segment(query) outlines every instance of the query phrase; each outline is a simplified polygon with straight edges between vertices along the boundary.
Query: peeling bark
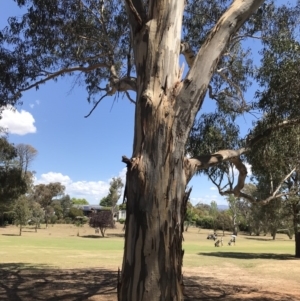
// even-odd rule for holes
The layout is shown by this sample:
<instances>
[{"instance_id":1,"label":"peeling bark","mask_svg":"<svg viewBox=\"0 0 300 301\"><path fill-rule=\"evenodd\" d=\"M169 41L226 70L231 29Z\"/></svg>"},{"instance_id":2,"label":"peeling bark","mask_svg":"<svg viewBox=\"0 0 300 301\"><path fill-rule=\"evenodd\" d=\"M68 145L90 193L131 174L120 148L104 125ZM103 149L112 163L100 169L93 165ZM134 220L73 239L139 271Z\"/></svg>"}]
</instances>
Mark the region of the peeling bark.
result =
<instances>
[{"instance_id":1,"label":"peeling bark","mask_svg":"<svg viewBox=\"0 0 300 301\"><path fill-rule=\"evenodd\" d=\"M215 154L204 160L184 158L185 146L196 115L201 107L208 85L219 58L226 46L230 37L262 1L248 1L236 0L218 23L205 44L199 52L187 77L181 81L182 71L179 67L179 61L184 0L171 0L149 1L146 17L142 5L136 0L125 0L133 39L132 45L134 54L137 77L136 82L136 103L133 153L130 159L123 157L123 162L127 164L126 186L127 214L125 225L125 245L122 269L118 282L118 301L183 301L182 265L183 261L183 253L182 246L184 218L188 198L191 191L186 191L187 184L200 165L216 164L225 158L232 158L232 151Z\"/></svg>"}]
</instances>

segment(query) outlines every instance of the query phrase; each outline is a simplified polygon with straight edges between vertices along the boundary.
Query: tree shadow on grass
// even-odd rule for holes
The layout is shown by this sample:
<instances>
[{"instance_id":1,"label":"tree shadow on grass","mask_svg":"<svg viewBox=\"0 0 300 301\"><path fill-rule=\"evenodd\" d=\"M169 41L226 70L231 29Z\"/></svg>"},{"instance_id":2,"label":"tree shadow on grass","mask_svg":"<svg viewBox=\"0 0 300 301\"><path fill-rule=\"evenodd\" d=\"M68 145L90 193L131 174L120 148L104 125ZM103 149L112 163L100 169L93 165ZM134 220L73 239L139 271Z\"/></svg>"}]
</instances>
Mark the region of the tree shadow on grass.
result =
<instances>
[{"instance_id":1,"label":"tree shadow on grass","mask_svg":"<svg viewBox=\"0 0 300 301\"><path fill-rule=\"evenodd\" d=\"M119 237L124 238L124 234L118 234L110 233L106 235L105 236L105 237L100 236L102 235L80 235L80 237L85 238L107 238L105 239L112 237Z\"/></svg>"},{"instance_id":2,"label":"tree shadow on grass","mask_svg":"<svg viewBox=\"0 0 300 301\"><path fill-rule=\"evenodd\" d=\"M87 238L100 239L107 238L102 236L103 235L80 235L81 238Z\"/></svg>"},{"instance_id":3,"label":"tree shadow on grass","mask_svg":"<svg viewBox=\"0 0 300 301\"><path fill-rule=\"evenodd\" d=\"M36 300L51 301L85 301L89 300L106 301L117 301L117 272L104 269L72 269L62 270L44 265L34 266L22 263L9 263L5 264L0 264L0 301L32 301ZM237 285L230 285L212 277L198 276L184 276L185 301L234 301L238 300L257 301L295 301L300 300L300 296L284 294L280 294L249 287L237 281Z\"/></svg>"},{"instance_id":4,"label":"tree shadow on grass","mask_svg":"<svg viewBox=\"0 0 300 301\"><path fill-rule=\"evenodd\" d=\"M50 268L46 266L33 266L21 263L13 264L0 264L0 301L31 301L35 300L54 301L79 301L87 300L92 296L101 294L106 301L115 300L115 298L109 298L111 294L116 294L117 272L104 269L79 269L63 270Z\"/></svg>"},{"instance_id":5,"label":"tree shadow on grass","mask_svg":"<svg viewBox=\"0 0 300 301\"><path fill-rule=\"evenodd\" d=\"M125 236L125 234L123 233L108 233L107 235L110 237L117 237L124 238Z\"/></svg>"},{"instance_id":6,"label":"tree shadow on grass","mask_svg":"<svg viewBox=\"0 0 300 301\"><path fill-rule=\"evenodd\" d=\"M18 234L1 234L4 236L21 236Z\"/></svg>"},{"instance_id":7,"label":"tree shadow on grass","mask_svg":"<svg viewBox=\"0 0 300 301\"><path fill-rule=\"evenodd\" d=\"M211 252L207 253L203 252L202 253L198 253L198 255L227 258L246 259L264 259L285 260L297 260L293 255L289 254L285 254L265 253L256 253L236 252Z\"/></svg>"},{"instance_id":8,"label":"tree shadow on grass","mask_svg":"<svg viewBox=\"0 0 300 301\"><path fill-rule=\"evenodd\" d=\"M184 283L185 285L185 296L184 301L218 301L235 301L239 300L256 301L295 301L300 300L300 296L289 294L267 291L265 291L260 288L251 287L243 284L238 281L235 285L231 285L220 280L212 277L201 276L185 277Z\"/></svg>"},{"instance_id":9,"label":"tree shadow on grass","mask_svg":"<svg viewBox=\"0 0 300 301\"><path fill-rule=\"evenodd\" d=\"M271 238L261 237L243 237L246 239L251 240L264 241L268 241L273 242L276 240L274 240L270 237ZM279 240L281 240L283 241L287 239L281 238L276 238L277 242Z\"/></svg>"}]
</instances>

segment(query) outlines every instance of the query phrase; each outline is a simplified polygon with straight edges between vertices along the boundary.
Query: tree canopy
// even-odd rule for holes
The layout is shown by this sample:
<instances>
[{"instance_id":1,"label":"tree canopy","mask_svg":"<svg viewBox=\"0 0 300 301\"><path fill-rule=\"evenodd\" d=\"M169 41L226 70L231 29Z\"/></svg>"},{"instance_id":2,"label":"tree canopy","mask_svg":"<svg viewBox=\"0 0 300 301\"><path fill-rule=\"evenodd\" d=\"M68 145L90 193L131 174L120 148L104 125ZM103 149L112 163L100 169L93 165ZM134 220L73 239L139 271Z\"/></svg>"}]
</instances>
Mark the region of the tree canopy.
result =
<instances>
[{"instance_id":1,"label":"tree canopy","mask_svg":"<svg viewBox=\"0 0 300 301\"><path fill-rule=\"evenodd\" d=\"M121 196L121 191L124 185L123 186L122 179L119 177L113 177L111 181L108 195L100 200L100 205L106 207L115 207L117 203Z\"/></svg>"},{"instance_id":2,"label":"tree canopy","mask_svg":"<svg viewBox=\"0 0 300 301\"><path fill-rule=\"evenodd\" d=\"M21 195L27 191L27 185L25 177L23 177L23 171L21 167L16 164L16 161L18 156L16 147L14 145L10 144L6 136L0 136L0 202L4 202L8 203L9 202L17 199Z\"/></svg>"},{"instance_id":3,"label":"tree canopy","mask_svg":"<svg viewBox=\"0 0 300 301\"><path fill-rule=\"evenodd\" d=\"M39 184L34 186L32 194L32 200L33 200L41 205L41 206L45 211L46 228L48 226L48 222L51 217L54 213L54 209L50 206L52 202L55 198L59 198L64 196L65 186L64 186L59 182L53 182L55 183L43 184Z\"/></svg>"},{"instance_id":4,"label":"tree canopy","mask_svg":"<svg viewBox=\"0 0 300 301\"><path fill-rule=\"evenodd\" d=\"M89 203L86 199L82 198L74 198L74 197L71 199L72 203L72 204L77 205L88 205Z\"/></svg>"},{"instance_id":5,"label":"tree canopy","mask_svg":"<svg viewBox=\"0 0 300 301\"><path fill-rule=\"evenodd\" d=\"M89 225L94 228L99 228L103 238L105 235L106 229L109 228L114 228L113 214L112 213L110 210L104 210L97 213L95 213L91 216L89 221Z\"/></svg>"}]
</instances>

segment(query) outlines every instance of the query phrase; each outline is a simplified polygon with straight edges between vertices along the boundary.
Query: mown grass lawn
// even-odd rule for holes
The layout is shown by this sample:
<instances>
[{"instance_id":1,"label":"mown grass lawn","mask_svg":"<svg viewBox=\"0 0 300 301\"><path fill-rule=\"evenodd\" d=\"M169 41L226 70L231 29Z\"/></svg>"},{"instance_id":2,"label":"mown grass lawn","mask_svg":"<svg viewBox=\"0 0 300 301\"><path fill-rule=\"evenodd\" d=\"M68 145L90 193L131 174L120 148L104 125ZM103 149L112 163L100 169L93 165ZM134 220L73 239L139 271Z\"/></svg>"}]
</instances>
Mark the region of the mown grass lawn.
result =
<instances>
[{"instance_id":1,"label":"mown grass lawn","mask_svg":"<svg viewBox=\"0 0 300 301\"><path fill-rule=\"evenodd\" d=\"M19 296L25 293L30 296L15 300L32 300L32 294L34 294L37 280L43 292L43 300L48 300L54 293L62 296L59 300L63 300L68 292L65 287L68 287L74 296L74 301L81 294L85 296L96 294L96 301L107 301L105 290L114 291L112 300L116 300L115 290L117 270L121 269L124 243L123 225L118 225L117 229L107 229L107 236L103 238L95 234L93 229L86 225L78 230L81 236L77 236L78 228L73 225L55 225L47 228L43 225L36 234L33 228L26 227L22 235L18 237L18 228L13 226L0 229L0 271L6 279L6 285L12 287L7 291L0 289L0 299L8 294ZM294 240L290 240L286 235L279 235L274 242L269 236L258 237L239 235L235 246L228 246L228 242L231 237L230 233L225 233L223 247L214 247L214 241L206 239L209 230L190 228L184 235L183 247L185 251L184 258L183 271L189 294L196 296L207 296L207 291L202 291L203 287L218 298L219 294L233 294L233 288L239 284L238 292L243 291L242 295L235 295L241 300L250 293L259 300L267 294L270 298L264 300L283 300L287 294L292 294L289 300L300 300L300 261L294 258ZM100 287L104 292L95 293ZM27 290L21 289L24 282ZM273 298L274 292L277 297Z\"/></svg>"},{"instance_id":2,"label":"mown grass lawn","mask_svg":"<svg viewBox=\"0 0 300 301\"><path fill-rule=\"evenodd\" d=\"M0 228L0 243L1 247L0 254L2 262L18 262L29 263L33 265L39 264L64 268L97 267L121 267L123 251L124 241L123 225L118 225L117 229L108 229L106 238L94 234L94 229L86 225L79 229L80 236L77 236L78 228L73 225L59 225L49 226L47 230L43 224L36 234L34 230L28 227L24 229L22 236L18 236L18 228L13 226L4 228ZM205 239L211 231L203 229L189 228L189 231L184 233L184 238L183 247L185 251L184 260L184 267L220 266L227 262L242 267L255 267L265 261L276 261L282 265L286 259L293 259L294 245L294 240L290 240L287 236L281 234L277 236L276 240L272 240L270 236L264 236L258 237L252 236L238 235L235 246L228 246L228 242L231 237L229 233L225 233L223 247L214 247L214 241ZM223 234L219 231L219 235Z\"/></svg>"}]
</instances>

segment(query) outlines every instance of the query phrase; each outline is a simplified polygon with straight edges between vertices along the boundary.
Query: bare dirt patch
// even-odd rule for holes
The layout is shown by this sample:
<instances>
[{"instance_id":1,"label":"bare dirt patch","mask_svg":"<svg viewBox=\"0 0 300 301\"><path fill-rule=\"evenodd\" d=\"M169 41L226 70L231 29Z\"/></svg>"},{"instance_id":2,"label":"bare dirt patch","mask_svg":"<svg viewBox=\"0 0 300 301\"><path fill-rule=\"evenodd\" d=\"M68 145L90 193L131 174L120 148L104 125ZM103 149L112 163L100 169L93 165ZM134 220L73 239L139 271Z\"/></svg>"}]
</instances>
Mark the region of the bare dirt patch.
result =
<instances>
[{"instance_id":1,"label":"bare dirt patch","mask_svg":"<svg viewBox=\"0 0 300 301\"><path fill-rule=\"evenodd\" d=\"M35 300L56 301L117 301L116 290L117 276L117 272L103 268L104 269L55 269L31 268L22 264L10 264L0 264L0 300L5 301L31 301ZM199 269L192 268L184 269L185 301L194 301L199 300L214 301L218 300L227 301L245 300L250 301L300 301L300 289L293 283L288 282L274 283L269 279L263 280L247 274L243 270L235 269L229 266L222 268L222 274L218 270L206 267Z\"/></svg>"}]
</instances>

